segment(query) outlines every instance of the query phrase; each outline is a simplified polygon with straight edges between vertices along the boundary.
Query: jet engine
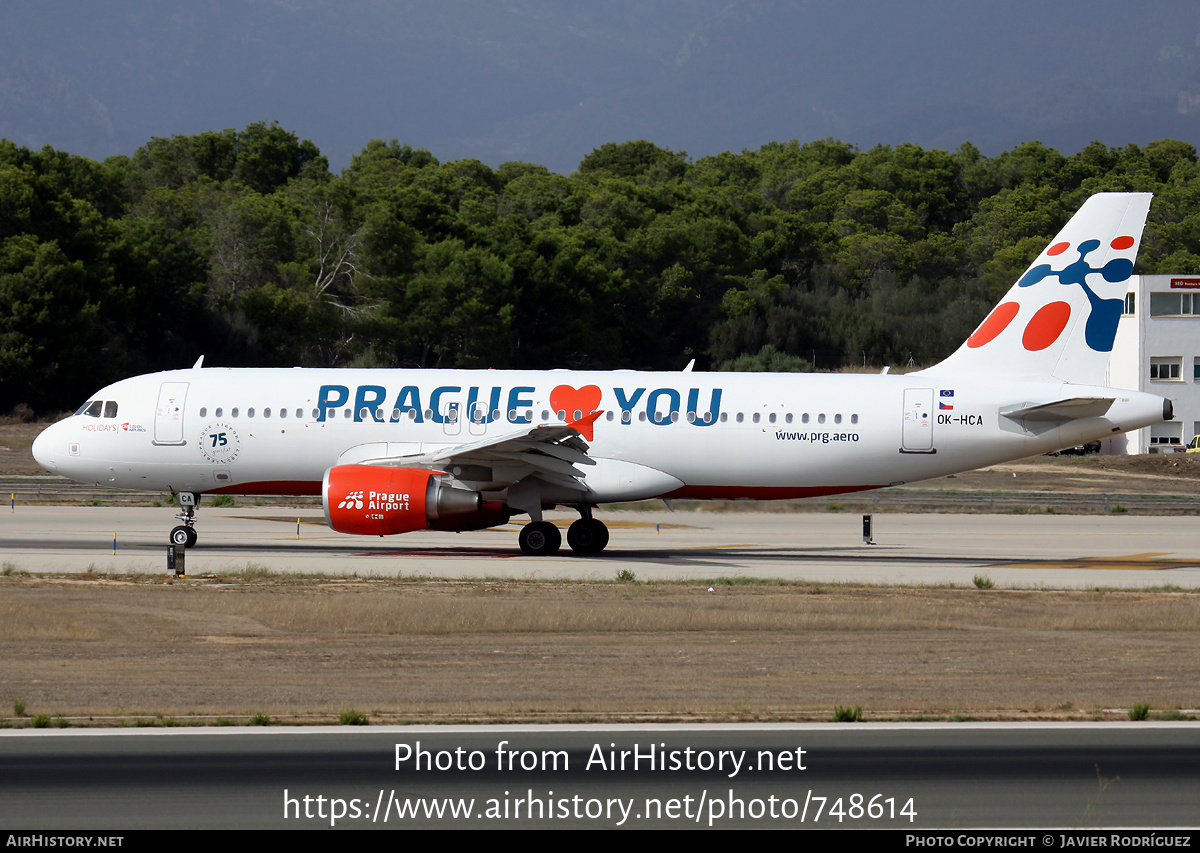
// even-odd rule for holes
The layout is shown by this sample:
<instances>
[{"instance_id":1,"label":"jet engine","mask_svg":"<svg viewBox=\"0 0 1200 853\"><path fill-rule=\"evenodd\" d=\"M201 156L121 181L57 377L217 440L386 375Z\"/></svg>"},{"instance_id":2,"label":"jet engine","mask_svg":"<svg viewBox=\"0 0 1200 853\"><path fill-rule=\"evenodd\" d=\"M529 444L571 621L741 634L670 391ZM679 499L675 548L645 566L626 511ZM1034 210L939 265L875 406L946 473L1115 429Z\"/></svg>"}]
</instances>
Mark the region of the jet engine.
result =
<instances>
[{"instance_id":1,"label":"jet engine","mask_svg":"<svg viewBox=\"0 0 1200 853\"><path fill-rule=\"evenodd\" d=\"M479 492L448 486L440 474L429 470L368 465L340 465L325 471L322 487L323 504L327 525L339 532L366 535L390 535L426 529L459 530L477 529L504 523L508 520L507 510L500 504L484 503Z\"/></svg>"}]
</instances>

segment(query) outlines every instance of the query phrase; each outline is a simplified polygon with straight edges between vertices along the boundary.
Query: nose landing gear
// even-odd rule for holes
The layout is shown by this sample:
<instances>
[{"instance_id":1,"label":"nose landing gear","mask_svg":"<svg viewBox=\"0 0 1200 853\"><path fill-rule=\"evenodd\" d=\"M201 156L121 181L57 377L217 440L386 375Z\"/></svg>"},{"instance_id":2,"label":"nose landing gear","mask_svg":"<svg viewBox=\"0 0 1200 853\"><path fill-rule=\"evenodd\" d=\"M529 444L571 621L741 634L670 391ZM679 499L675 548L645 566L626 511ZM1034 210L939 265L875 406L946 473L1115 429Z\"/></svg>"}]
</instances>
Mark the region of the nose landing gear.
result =
<instances>
[{"instance_id":1,"label":"nose landing gear","mask_svg":"<svg viewBox=\"0 0 1200 853\"><path fill-rule=\"evenodd\" d=\"M191 492L178 492L179 502L182 510L176 517L182 524L172 529L169 540L172 544L190 549L196 545L198 537L194 528L195 522L195 511L199 501L199 495Z\"/></svg>"}]
</instances>

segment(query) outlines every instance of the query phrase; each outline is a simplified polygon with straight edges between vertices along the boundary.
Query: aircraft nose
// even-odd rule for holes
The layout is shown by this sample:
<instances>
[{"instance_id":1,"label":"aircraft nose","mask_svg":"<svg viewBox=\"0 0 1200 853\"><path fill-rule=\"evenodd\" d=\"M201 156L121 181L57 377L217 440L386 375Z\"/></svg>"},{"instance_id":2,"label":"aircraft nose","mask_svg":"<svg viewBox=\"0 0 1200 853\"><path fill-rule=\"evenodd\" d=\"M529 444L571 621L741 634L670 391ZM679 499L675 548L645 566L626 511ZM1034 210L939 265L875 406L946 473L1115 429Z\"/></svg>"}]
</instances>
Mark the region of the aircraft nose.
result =
<instances>
[{"instance_id":1,"label":"aircraft nose","mask_svg":"<svg viewBox=\"0 0 1200 853\"><path fill-rule=\"evenodd\" d=\"M35 439L32 446L32 452L35 459L40 465L53 473L57 473L57 461L62 452L53 435L56 431L57 423L42 431Z\"/></svg>"}]
</instances>

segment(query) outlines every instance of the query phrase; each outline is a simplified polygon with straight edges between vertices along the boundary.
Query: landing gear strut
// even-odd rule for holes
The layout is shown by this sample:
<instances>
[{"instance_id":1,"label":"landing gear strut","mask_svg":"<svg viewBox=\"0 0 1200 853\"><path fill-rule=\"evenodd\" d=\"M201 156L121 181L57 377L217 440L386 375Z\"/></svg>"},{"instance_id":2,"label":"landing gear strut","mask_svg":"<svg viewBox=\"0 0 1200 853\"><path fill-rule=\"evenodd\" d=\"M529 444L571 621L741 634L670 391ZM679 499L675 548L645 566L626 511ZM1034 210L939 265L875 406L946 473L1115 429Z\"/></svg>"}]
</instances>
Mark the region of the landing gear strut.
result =
<instances>
[{"instance_id":1,"label":"landing gear strut","mask_svg":"<svg viewBox=\"0 0 1200 853\"><path fill-rule=\"evenodd\" d=\"M199 496L191 492L180 492L178 496L182 510L176 517L182 524L172 529L169 539L172 544L190 549L196 545L198 537L194 528L195 522L195 509L199 502Z\"/></svg>"}]
</instances>

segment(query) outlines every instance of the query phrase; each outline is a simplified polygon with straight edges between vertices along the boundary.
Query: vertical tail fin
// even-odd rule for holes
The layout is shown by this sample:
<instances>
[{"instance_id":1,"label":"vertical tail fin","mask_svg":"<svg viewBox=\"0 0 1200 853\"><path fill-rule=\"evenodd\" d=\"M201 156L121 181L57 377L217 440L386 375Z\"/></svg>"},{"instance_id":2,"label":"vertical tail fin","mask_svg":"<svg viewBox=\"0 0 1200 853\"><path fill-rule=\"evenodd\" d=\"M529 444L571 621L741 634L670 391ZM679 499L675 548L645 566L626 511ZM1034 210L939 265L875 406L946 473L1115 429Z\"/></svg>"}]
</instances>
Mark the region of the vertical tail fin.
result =
<instances>
[{"instance_id":1,"label":"vertical tail fin","mask_svg":"<svg viewBox=\"0 0 1200 853\"><path fill-rule=\"evenodd\" d=\"M979 376L1022 376L1059 379L1068 383L1102 385L1151 199L1148 193L1098 193L1088 199L962 346L929 372L969 372Z\"/></svg>"}]
</instances>

